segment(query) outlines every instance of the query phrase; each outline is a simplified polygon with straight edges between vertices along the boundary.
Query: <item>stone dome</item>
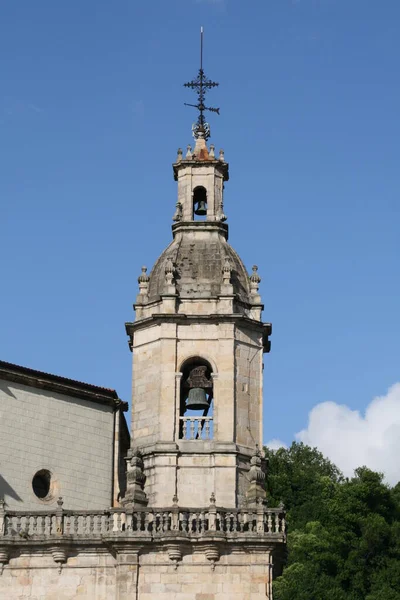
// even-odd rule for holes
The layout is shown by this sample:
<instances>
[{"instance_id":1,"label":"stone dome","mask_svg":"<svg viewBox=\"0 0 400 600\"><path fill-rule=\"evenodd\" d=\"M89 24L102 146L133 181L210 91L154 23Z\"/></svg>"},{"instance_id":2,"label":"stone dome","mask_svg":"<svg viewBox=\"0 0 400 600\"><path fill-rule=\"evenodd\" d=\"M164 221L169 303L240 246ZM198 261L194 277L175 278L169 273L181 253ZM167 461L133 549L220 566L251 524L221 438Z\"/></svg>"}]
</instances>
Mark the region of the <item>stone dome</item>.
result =
<instances>
[{"instance_id":1,"label":"stone dome","mask_svg":"<svg viewBox=\"0 0 400 600\"><path fill-rule=\"evenodd\" d=\"M231 277L231 284L238 299L246 304L250 303L250 294L249 277L243 263L238 255L226 240L224 235L214 230L203 236L197 231L190 235L177 236L165 250L157 260L150 274L148 297L150 302L157 300L164 292L166 285L165 269L170 259L174 265L174 278L179 296L183 298L204 298L218 296L221 292L221 287L223 283L223 269L226 257L228 257L232 268Z\"/></svg>"}]
</instances>

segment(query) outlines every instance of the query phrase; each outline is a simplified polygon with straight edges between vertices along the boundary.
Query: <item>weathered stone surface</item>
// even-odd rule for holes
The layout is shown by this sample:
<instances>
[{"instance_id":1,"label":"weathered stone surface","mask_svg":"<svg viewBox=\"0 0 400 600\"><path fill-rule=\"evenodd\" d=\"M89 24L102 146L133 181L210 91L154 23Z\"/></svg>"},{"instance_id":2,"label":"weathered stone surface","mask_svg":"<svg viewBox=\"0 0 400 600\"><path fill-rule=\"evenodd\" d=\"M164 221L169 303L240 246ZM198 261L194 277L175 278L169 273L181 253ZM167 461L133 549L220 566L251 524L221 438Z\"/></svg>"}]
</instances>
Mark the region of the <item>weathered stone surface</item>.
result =
<instances>
[{"instance_id":1,"label":"weathered stone surface","mask_svg":"<svg viewBox=\"0 0 400 600\"><path fill-rule=\"evenodd\" d=\"M0 379L0 404L1 408L0 429L1 448L0 453L1 465L0 496L4 496L9 508L37 510L55 505L59 496L63 497L65 507L70 509L109 508L112 502L114 413L112 407L93 403L88 400L65 396L54 392L34 388ZM41 469L50 470L52 478L52 489L51 498L44 502L35 496L32 487L33 476ZM118 452L116 452L116 466L118 463Z\"/></svg>"},{"instance_id":2,"label":"weathered stone surface","mask_svg":"<svg viewBox=\"0 0 400 600\"><path fill-rule=\"evenodd\" d=\"M105 553L102 547L93 547L89 553L84 548L74 551L74 556L69 558L60 570L45 551L36 556L28 552L23 555L17 554L5 568L0 580L0 598L10 600L25 598L32 600L108 600L112 598L123 600L134 598L138 600L160 599L167 600L206 600L213 598L220 600L240 599L259 600L269 597L272 572L270 548L247 552L237 550L232 554L229 548L221 546L218 560L213 565L206 555L206 550L198 550L185 544L182 548L182 557L177 566L171 559L166 548L159 547L152 550L139 547L132 549L115 546L113 552Z\"/></svg>"}]
</instances>

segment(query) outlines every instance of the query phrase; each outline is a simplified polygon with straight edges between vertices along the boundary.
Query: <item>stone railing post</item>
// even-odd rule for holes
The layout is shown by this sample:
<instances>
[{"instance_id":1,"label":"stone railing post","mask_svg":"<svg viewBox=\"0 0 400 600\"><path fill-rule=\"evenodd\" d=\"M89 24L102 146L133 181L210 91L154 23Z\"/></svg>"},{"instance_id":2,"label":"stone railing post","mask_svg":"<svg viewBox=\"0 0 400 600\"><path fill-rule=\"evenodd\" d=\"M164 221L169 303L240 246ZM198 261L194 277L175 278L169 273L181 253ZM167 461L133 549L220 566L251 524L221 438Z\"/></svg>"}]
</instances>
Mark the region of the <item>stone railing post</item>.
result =
<instances>
[{"instance_id":1,"label":"stone railing post","mask_svg":"<svg viewBox=\"0 0 400 600\"><path fill-rule=\"evenodd\" d=\"M173 504L171 514L171 530L175 531L179 530L179 516L178 499L177 495L173 495Z\"/></svg>"},{"instance_id":2,"label":"stone railing post","mask_svg":"<svg viewBox=\"0 0 400 600\"><path fill-rule=\"evenodd\" d=\"M4 498L0 498L0 536L4 536L5 534L5 502Z\"/></svg>"},{"instance_id":3,"label":"stone railing post","mask_svg":"<svg viewBox=\"0 0 400 600\"><path fill-rule=\"evenodd\" d=\"M216 506L216 498L214 492L212 492L210 499L210 504L208 512L209 516L209 530L212 531L216 531L216 515L217 511Z\"/></svg>"},{"instance_id":4,"label":"stone railing post","mask_svg":"<svg viewBox=\"0 0 400 600\"><path fill-rule=\"evenodd\" d=\"M256 527L257 533L263 533L264 531L264 506L261 499L257 499L256 516L257 514L257 523Z\"/></svg>"},{"instance_id":5,"label":"stone railing post","mask_svg":"<svg viewBox=\"0 0 400 600\"><path fill-rule=\"evenodd\" d=\"M64 524L63 505L63 501L62 497L59 497L57 501L56 516L56 532L54 532L58 535L63 535L64 529Z\"/></svg>"}]
</instances>

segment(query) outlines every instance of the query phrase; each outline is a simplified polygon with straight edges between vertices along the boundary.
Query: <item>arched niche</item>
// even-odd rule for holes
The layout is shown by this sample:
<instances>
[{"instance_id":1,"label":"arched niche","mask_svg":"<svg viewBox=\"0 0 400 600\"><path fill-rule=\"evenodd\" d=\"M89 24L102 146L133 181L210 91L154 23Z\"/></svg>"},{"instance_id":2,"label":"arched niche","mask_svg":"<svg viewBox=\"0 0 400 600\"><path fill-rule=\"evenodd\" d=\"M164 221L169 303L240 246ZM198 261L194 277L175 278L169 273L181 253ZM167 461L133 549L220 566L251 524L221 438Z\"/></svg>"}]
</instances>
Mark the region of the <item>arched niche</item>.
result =
<instances>
[{"instance_id":1,"label":"arched niche","mask_svg":"<svg viewBox=\"0 0 400 600\"><path fill-rule=\"evenodd\" d=\"M205 187L201 186L196 186L193 191L193 220L202 220L206 218L207 214L207 209L208 205L207 198L207 191Z\"/></svg>"},{"instance_id":2,"label":"arched niche","mask_svg":"<svg viewBox=\"0 0 400 600\"><path fill-rule=\"evenodd\" d=\"M181 370L182 376L180 382L179 438L181 439L192 440L198 440L211 439L213 436L213 401L214 397L213 372L211 364L204 358L196 356L188 358L182 365Z\"/></svg>"}]
</instances>

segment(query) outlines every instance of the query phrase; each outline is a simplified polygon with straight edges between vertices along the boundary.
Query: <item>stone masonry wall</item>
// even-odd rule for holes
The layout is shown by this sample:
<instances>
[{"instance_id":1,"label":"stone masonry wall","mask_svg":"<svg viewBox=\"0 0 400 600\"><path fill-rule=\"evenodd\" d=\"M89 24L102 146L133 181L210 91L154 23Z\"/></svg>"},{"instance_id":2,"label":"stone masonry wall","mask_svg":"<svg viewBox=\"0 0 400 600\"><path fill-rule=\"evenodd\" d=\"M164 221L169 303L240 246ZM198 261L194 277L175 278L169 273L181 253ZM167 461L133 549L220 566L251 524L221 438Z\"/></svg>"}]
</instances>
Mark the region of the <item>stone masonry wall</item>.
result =
<instances>
[{"instance_id":1,"label":"stone masonry wall","mask_svg":"<svg viewBox=\"0 0 400 600\"><path fill-rule=\"evenodd\" d=\"M237 328L235 332L235 381L236 395L236 442L242 446L254 448L257 443L261 448L262 442L262 374L263 352L261 337L259 333Z\"/></svg>"},{"instance_id":2,"label":"stone masonry wall","mask_svg":"<svg viewBox=\"0 0 400 600\"><path fill-rule=\"evenodd\" d=\"M113 412L111 407L80 399L5 381L0 381L0 497L4 496L7 506L19 510L39 510L55 506L58 497L63 496L65 509L101 509L110 507L112 500ZM51 471L54 484L53 501L40 501L32 491L32 479L35 473L43 468Z\"/></svg>"},{"instance_id":3,"label":"stone masonry wall","mask_svg":"<svg viewBox=\"0 0 400 600\"><path fill-rule=\"evenodd\" d=\"M71 556L60 572L50 555L42 553L26 554L11 559L0 577L0 598L6 600L18 600L25 598L32 600L113 600L225 600L266 600L270 598L270 567L268 550L253 552L238 547L232 552L228 552L215 563L215 569L201 548L193 553L188 549L176 568L166 551L160 548L138 555L128 551L114 556L104 550L94 551L83 551L76 556Z\"/></svg>"}]
</instances>

